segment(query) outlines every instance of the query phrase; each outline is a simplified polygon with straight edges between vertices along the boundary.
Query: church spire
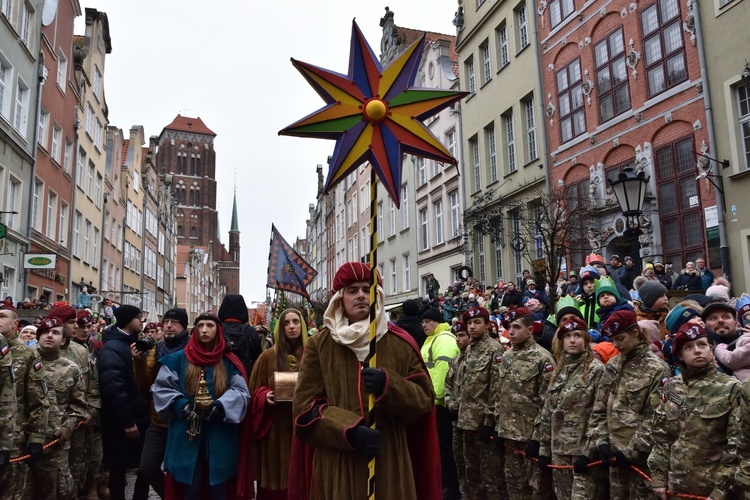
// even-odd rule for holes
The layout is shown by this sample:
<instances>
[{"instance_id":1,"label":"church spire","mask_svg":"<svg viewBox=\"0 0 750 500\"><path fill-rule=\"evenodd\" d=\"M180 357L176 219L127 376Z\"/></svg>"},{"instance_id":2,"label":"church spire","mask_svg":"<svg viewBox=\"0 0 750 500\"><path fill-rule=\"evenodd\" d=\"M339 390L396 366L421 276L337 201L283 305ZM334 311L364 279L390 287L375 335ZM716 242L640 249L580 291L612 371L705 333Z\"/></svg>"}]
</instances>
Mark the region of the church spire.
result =
<instances>
[{"instance_id":1,"label":"church spire","mask_svg":"<svg viewBox=\"0 0 750 500\"><path fill-rule=\"evenodd\" d=\"M236 191L236 187L235 185L235 190L233 203L233 207L231 223L230 232L239 232L238 222L237 209Z\"/></svg>"}]
</instances>

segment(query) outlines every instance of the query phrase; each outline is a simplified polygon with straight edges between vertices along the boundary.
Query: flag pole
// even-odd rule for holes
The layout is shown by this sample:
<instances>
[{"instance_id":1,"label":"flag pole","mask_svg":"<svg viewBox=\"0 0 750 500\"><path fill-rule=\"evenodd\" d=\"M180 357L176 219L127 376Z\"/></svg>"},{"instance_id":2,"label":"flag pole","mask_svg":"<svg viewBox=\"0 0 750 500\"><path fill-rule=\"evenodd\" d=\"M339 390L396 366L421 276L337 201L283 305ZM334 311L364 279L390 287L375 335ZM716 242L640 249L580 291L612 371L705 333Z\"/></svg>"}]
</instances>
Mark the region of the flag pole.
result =
<instances>
[{"instance_id":1,"label":"flag pole","mask_svg":"<svg viewBox=\"0 0 750 500\"><path fill-rule=\"evenodd\" d=\"M370 195L370 244L369 261L371 273L370 288L370 307L369 344L368 367L373 368L377 367L376 350L377 320L377 313L376 309L378 276L377 261L378 228L377 223L377 178L375 169L371 164ZM375 454L369 458L368 469L367 500L375 500ZM368 399L368 424L371 429L376 430L375 410L375 393L370 393Z\"/></svg>"}]
</instances>

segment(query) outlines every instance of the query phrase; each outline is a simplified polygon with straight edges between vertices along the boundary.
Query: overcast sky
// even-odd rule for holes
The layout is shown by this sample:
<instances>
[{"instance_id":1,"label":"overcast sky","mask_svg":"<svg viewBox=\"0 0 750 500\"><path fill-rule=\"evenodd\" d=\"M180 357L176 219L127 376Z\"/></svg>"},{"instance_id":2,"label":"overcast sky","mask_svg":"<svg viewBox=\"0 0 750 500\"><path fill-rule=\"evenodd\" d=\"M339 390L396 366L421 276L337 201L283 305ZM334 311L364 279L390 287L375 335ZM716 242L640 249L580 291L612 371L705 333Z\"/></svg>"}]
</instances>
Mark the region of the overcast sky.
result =
<instances>
[{"instance_id":1,"label":"overcast sky","mask_svg":"<svg viewBox=\"0 0 750 500\"><path fill-rule=\"evenodd\" d=\"M215 143L220 223L223 243L228 244L234 180L236 173L241 244L241 292L247 300L264 300L271 224L275 224L284 238L291 243L304 236L309 204L316 202L316 164L323 164L333 151L334 141L277 136L279 130L323 106L323 101L290 63L290 57L341 73L348 73L351 21L355 18L377 57L380 53L381 28L378 24L388 5L398 26L455 35L452 23L458 0L403 0L376 2L369 0L302 0L261 2L216 0L81 0L81 8L95 8L108 14L112 47L106 61L104 86L111 124L127 131L133 125L143 125L147 136L156 135L178 115L199 116L217 135ZM83 15L77 20L75 34L84 34Z\"/></svg>"}]
</instances>

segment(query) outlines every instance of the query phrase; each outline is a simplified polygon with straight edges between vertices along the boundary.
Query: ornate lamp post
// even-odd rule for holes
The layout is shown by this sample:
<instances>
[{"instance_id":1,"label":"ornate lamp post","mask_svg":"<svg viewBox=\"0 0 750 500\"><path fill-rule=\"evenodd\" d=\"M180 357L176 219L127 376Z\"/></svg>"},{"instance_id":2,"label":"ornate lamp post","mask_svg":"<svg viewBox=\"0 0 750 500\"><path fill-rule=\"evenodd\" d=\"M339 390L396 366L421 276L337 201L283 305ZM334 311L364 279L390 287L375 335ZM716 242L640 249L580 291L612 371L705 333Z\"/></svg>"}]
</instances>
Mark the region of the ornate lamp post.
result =
<instances>
[{"instance_id":1,"label":"ornate lamp post","mask_svg":"<svg viewBox=\"0 0 750 500\"><path fill-rule=\"evenodd\" d=\"M636 173L632 167L628 166L623 168L616 179L609 179L609 183L612 188L621 210L627 222L627 233L632 239L631 253L640 268L640 248L638 237L641 231L639 218L641 214L645 198L646 190L650 177L646 177L645 172L641 171Z\"/></svg>"}]
</instances>

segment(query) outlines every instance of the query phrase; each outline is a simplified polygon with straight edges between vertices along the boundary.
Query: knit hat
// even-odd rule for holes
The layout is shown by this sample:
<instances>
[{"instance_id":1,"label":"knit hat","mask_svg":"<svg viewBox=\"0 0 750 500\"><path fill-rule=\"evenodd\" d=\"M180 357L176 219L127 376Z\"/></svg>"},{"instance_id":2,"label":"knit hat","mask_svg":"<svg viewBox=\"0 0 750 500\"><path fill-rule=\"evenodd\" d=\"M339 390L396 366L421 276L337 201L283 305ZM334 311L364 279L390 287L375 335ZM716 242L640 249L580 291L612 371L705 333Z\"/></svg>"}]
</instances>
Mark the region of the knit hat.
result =
<instances>
[{"instance_id":1,"label":"knit hat","mask_svg":"<svg viewBox=\"0 0 750 500\"><path fill-rule=\"evenodd\" d=\"M233 319L237 320L241 323L247 323L249 319L248 313L248 309L243 296L239 294L227 294L222 301L218 313L219 319L223 322L229 319Z\"/></svg>"},{"instance_id":2,"label":"knit hat","mask_svg":"<svg viewBox=\"0 0 750 500\"><path fill-rule=\"evenodd\" d=\"M616 311L606 319L601 328L601 334L610 338L626 331L637 325L637 316L634 310L628 309L621 309Z\"/></svg>"},{"instance_id":3,"label":"knit hat","mask_svg":"<svg viewBox=\"0 0 750 500\"><path fill-rule=\"evenodd\" d=\"M604 260L602 256L593 252L587 256L585 262L587 266L595 266L596 264L603 265L604 265Z\"/></svg>"},{"instance_id":4,"label":"knit hat","mask_svg":"<svg viewBox=\"0 0 750 500\"><path fill-rule=\"evenodd\" d=\"M404 301L402 306L403 310L403 315L410 316L414 317L419 316L419 303L413 299L408 300Z\"/></svg>"},{"instance_id":5,"label":"knit hat","mask_svg":"<svg viewBox=\"0 0 750 500\"><path fill-rule=\"evenodd\" d=\"M664 285L657 281L647 281L637 290L642 303L646 308L651 309L655 302L662 296L668 292L667 288Z\"/></svg>"},{"instance_id":6,"label":"knit hat","mask_svg":"<svg viewBox=\"0 0 750 500\"><path fill-rule=\"evenodd\" d=\"M615 254L613 254L612 256L611 254L610 260L614 259L618 261L619 262L620 262L620 258L619 255Z\"/></svg>"},{"instance_id":7,"label":"knit hat","mask_svg":"<svg viewBox=\"0 0 750 500\"><path fill-rule=\"evenodd\" d=\"M526 282L526 286L532 285L536 285L536 283L534 279L527 279Z\"/></svg>"},{"instance_id":8,"label":"knit hat","mask_svg":"<svg viewBox=\"0 0 750 500\"><path fill-rule=\"evenodd\" d=\"M443 323L443 316L438 309L433 307L429 307L421 314L420 319L425 321L425 319L434 321L439 323Z\"/></svg>"},{"instance_id":9,"label":"knit hat","mask_svg":"<svg viewBox=\"0 0 750 500\"><path fill-rule=\"evenodd\" d=\"M701 316L705 320L709 316L711 312L721 309L732 312L733 315L735 315L736 311L734 307L729 302L722 300L713 300L705 307Z\"/></svg>"},{"instance_id":10,"label":"knit hat","mask_svg":"<svg viewBox=\"0 0 750 500\"><path fill-rule=\"evenodd\" d=\"M605 364L611 359L619 354L619 352L614 346L611 342L599 342L592 346L593 350L600 356L603 363Z\"/></svg>"},{"instance_id":11,"label":"knit hat","mask_svg":"<svg viewBox=\"0 0 750 500\"><path fill-rule=\"evenodd\" d=\"M675 336L672 347L672 352L674 356L678 357L682 348L687 342L696 340L703 337L708 338L708 333L702 326L695 324L686 324L682 325Z\"/></svg>"},{"instance_id":12,"label":"knit hat","mask_svg":"<svg viewBox=\"0 0 750 500\"><path fill-rule=\"evenodd\" d=\"M19 335L23 333L24 331L29 330L33 333L36 334L36 332L38 328L32 324L29 324L20 329L19 334Z\"/></svg>"},{"instance_id":13,"label":"knit hat","mask_svg":"<svg viewBox=\"0 0 750 500\"><path fill-rule=\"evenodd\" d=\"M214 322L219 328L221 325L221 321L218 316L211 311L207 311L202 313L196 317L193 324L196 325L203 320L209 320Z\"/></svg>"},{"instance_id":14,"label":"knit hat","mask_svg":"<svg viewBox=\"0 0 750 500\"><path fill-rule=\"evenodd\" d=\"M0 303L0 310L7 310L16 311L16 309L12 302L8 299L7 298L1 302Z\"/></svg>"},{"instance_id":15,"label":"knit hat","mask_svg":"<svg viewBox=\"0 0 750 500\"><path fill-rule=\"evenodd\" d=\"M645 333L651 342L660 341L660 326L658 321L654 320L639 320L638 324Z\"/></svg>"},{"instance_id":16,"label":"knit hat","mask_svg":"<svg viewBox=\"0 0 750 500\"><path fill-rule=\"evenodd\" d=\"M183 308L172 308L165 312L163 316L162 321L169 319L177 320L185 330L188 325L188 316L186 310Z\"/></svg>"},{"instance_id":17,"label":"knit hat","mask_svg":"<svg viewBox=\"0 0 750 500\"><path fill-rule=\"evenodd\" d=\"M116 321L117 326L121 328L127 325L136 318L141 315L141 310L137 307L131 305L122 305L117 308L114 314Z\"/></svg>"},{"instance_id":18,"label":"knit hat","mask_svg":"<svg viewBox=\"0 0 750 500\"><path fill-rule=\"evenodd\" d=\"M605 276L594 280L595 294L597 301L601 293L609 293L615 296L618 301L621 299L620 295L613 280L609 276Z\"/></svg>"},{"instance_id":19,"label":"knit hat","mask_svg":"<svg viewBox=\"0 0 750 500\"><path fill-rule=\"evenodd\" d=\"M464 322L461 321L457 321L451 325L451 331L454 335L458 333L459 332L466 332L467 328Z\"/></svg>"},{"instance_id":20,"label":"knit hat","mask_svg":"<svg viewBox=\"0 0 750 500\"><path fill-rule=\"evenodd\" d=\"M665 325L669 332L674 335L682 325L686 324L692 317L700 317L700 313L692 308L688 308L678 305L676 305L665 318Z\"/></svg>"},{"instance_id":21,"label":"knit hat","mask_svg":"<svg viewBox=\"0 0 750 500\"><path fill-rule=\"evenodd\" d=\"M334 276L332 289L334 293L353 283L360 282L369 282L371 278L371 274L370 265L356 261L352 262L346 262L338 269ZM377 279L378 285L382 286L382 278L378 272Z\"/></svg>"},{"instance_id":22,"label":"knit hat","mask_svg":"<svg viewBox=\"0 0 750 500\"><path fill-rule=\"evenodd\" d=\"M527 308L523 307L517 307L519 308L512 309L504 313L502 319L502 324L504 328L508 329L510 328L510 324L517 320L527 317L532 318L533 316L531 312Z\"/></svg>"},{"instance_id":23,"label":"knit hat","mask_svg":"<svg viewBox=\"0 0 750 500\"><path fill-rule=\"evenodd\" d=\"M556 335L558 338L562 338L566 333L574 331L583 331L588 332L588 326L584 320L580 318L574 317L561 324L557 330Z\"/></svg>"},{"instance_id":24,"label":"knit hat","mask_svg":"<svg viewBox=\"0 0 750 500\"><path fill-rule=\"evenodd\" d=\"M729 289L727 286L718 284L720 285L714 285L707 288L705 292L706 296L722 299L726 301L730 301L729 293Z\"/></svg>"},{"instance_id":25,"label":"knit hat","mask_svg":"<svg viewBox=\"0 0 750 500\"><path fill-rule=\"evenodd\" d=\"M92 316L90 312L84 309L78 311L76 316L77 320L78 326L85 327L88 323L92 322Z\"/></svg>"},{"instance_id":26,"label":"knit hat","mask_svg":"<svg viewBox=\"0 0 750 500\"><path fill-rule=\"evenodd\" d=\"M560 298L556 305L556 309L555 318L557 323L559 324L562 317L566 314L572 313L581 318L582 316L576 299L568 295Z\"/></svg>"},{"instance_id":27,"label":"knit hat","mask_svg":"<svg viewBox=\"0 0 750 500\"><path fill-rule=\"evenodd\" d=\"M61 318L54 316L49 316L43 320L41 324L37 327L36 334L37 340L44 333L45 333L56 327L64 327L64 323ZM63 338L65 335L65 331L63 328Z\"/></svg>"},{"instance_id":28,"label":"knit hat","mask_svg":"<svg viewBox=\"0 0 750 500\"><path fill-rule=\"evenodd\" d=\"M77 319L77 315L76 311L74 307L66 303L62 302L56 302L53 306L48 315L48 317L57 317L64 323L72 319Z\"/></svg>"},{"instance_id":29,"label":"knit hat","mask_svg":"<svg viewBox=\"0 0 750 500\"><path fill-rule=\"evenodd\" d=\"M600 275L598 271L595 267L587 265L587 266L581 268L579 274L579 281L582 283L587 280L595 280L600 278Z\"/></svg>"},{"instance_id":30,"label":"knit hat","mask_svg":"<svg viewBox=\"0 0 750 500\"><path fill-rule=\"evenodd\" d=\"M737 302L737 319L742 327L750 326L750 297L747 293L743 293Z\"/></svg>"}]
</instances>

